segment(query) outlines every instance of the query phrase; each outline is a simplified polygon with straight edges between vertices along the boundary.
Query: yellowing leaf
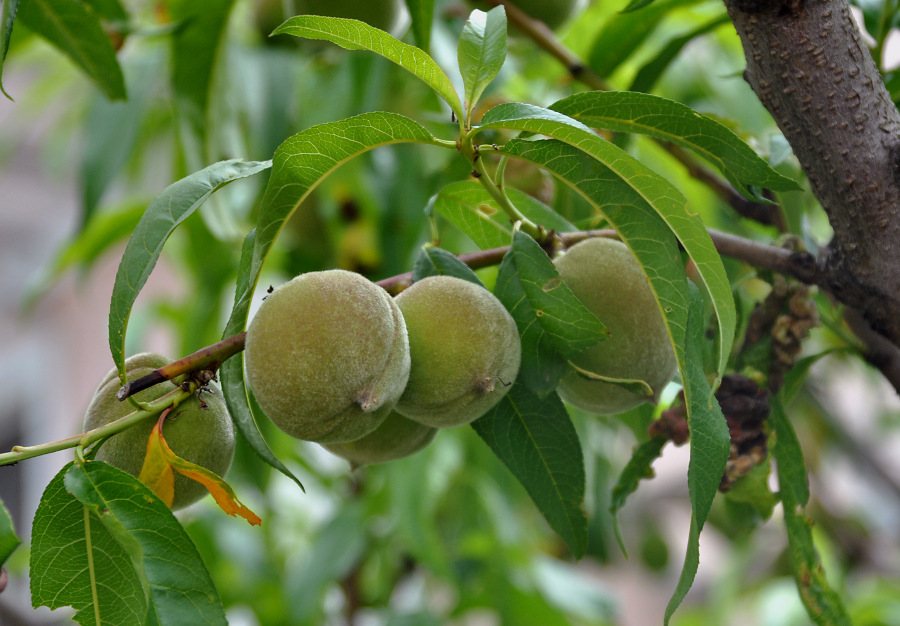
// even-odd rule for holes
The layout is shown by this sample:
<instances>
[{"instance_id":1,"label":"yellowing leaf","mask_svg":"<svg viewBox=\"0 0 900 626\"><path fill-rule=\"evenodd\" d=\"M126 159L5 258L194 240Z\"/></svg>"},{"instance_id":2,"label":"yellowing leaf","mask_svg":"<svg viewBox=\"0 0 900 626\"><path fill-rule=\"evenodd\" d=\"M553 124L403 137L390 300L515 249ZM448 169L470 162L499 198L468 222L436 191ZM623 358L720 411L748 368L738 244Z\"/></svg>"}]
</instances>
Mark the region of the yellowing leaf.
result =
<instances>
[{"instance_id":1,"label":"yellowing leaf","mask_svg":"<svg viewBox=\"0 0 900 626\"><path fill-rule=\"evenodd\" d=\"M166 410L161 414L148 439L146 456L138 479L143 483L171 508L174 498L174 474L172 468L166 458L163 446L168 449L162 436L162 425L170 410Z\"/></svg>"},{"instance_id":2,"label":"yellowing leaf","mask_svg":"<svg viewBox=\"0 0 900 626\"><path fill-rule=\"evenodd\" d=\"M158 439L160 447L170 470L173 469L183 475L204 485L213 497L221 509L230 515L243 517L252 525L261 525L261 518L239 501L231 487L221 478L214 473L200 466L179 457L170 449L160 432Z\"/></svg>"}]
</instances>

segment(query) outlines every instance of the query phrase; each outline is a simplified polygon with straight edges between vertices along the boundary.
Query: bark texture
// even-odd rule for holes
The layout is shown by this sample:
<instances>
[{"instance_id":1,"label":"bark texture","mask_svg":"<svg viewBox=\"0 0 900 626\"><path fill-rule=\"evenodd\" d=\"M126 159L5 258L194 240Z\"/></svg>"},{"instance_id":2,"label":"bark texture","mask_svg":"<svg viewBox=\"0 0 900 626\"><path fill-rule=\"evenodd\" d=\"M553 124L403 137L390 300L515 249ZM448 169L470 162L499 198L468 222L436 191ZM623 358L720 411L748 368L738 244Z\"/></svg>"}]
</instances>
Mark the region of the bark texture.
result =
<instances>
[{"instance_id":1,"label":"bark texture","mask_svg":"<svg viewBox=\"0 0 900 626\"><path fill-rule=\"evenodd\" d=\"M862 311L873 328L900 346L900 114L888 94L844 0L726 0L726 5L743 45L747 64L745 78L776 121L810 179L813 191L827 213L835 234L823 259L827 286L838 299Z\"/></svg>"}]
</instances>

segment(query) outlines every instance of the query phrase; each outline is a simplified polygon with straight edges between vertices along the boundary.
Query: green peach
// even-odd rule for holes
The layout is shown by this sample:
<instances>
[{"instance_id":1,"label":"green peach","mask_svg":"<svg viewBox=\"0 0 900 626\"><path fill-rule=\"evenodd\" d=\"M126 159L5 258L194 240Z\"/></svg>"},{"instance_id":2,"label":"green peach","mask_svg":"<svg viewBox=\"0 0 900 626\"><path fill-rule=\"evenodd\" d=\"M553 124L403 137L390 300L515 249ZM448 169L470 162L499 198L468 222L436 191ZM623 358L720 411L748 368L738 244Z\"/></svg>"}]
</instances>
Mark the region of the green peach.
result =
<instances>
[{"instance_id":1,"label":"green peach","mask_svg":"<svg viewBox=\"0 0 900 626\"><path fill-rule=\"evenodd\" d=\"M515 322L497 298L485 288L470 282L450 276L434 276L420 280L397 296L396 301L406 321L409 334L411 365L409 382L397 406L397 412L415 421L434 427L450 427L472 422L496 405L508 391L517 376L521 357L521 346Z\"/></svg>"},{"instance_id":2,"label":"green peach","mask_svg":"<svg viewBox=\"0 0 900 626\"><path fill-rule=\"evenodd\" d=\"M359 439L376 429L390 413L403 391L409 375L410 361L406 326L399 309L386 291L358 274L342 270L304 273L267 295L248 328L245 345L246 373L251 388L263 410L278 427L291 436L320 443L343 443Z\"/></svg>"},{"instance_id":3,"label":"green peach","mask_svg":"<svg viewBox=\"0 0 900 626\"><path fill-rule=\"evenodd\" d=\"M653 398L643 396L614 384L590 379L573 371L564 376L557 390L564 401L591 413L614 414L628 410L648 400L657 401L659 393L673 378L677 370L677 364L663 316L644 273L628 247L621 242L605 238L592 238L577 244L555 259L554 263L561 276L581 302L605 324L611 335L571 360L579 368L610 378L640 380L647 383L653 391Z\"/></svg>"},{"instance_id":4,"label":"green peach","mask_svg":"<svg viewBox=\"0 0 900 626\"><path fill-rule=\"evenodd\" d=\"M181 402L168 417L163 427L163 434L169 446L176 455L222 476L228 471L232 461L235 443L233 425L221 391L211 384L198 398L197 393ZM95 458L109 463L136 477L140 474L146 453L148 437L156 422L152 418L113 436L104 442ZM97 389L85 415L84 426L85 431L100 427L136 410L130 402L117 400L115 396L121 384L115 367L106 376ZM208 493L203 485L175 472L173 509L177 510L192 504ZM153 353L141 353L128 358L125 363L128 381L135 380L171 362L167 357ZM138 401L151 402L176 388L172 382L164 382L136 394Z\"/></svg>"},{"instance_id":5,"label":"green peach","mask_svg":"<svg viewBox=\"0 0 900 626\"><path fill-rule=\"evenodd\" d=\"M349 461L355 466L385 462L395 460L409 456L423 448L431 442L437 433L436 429L405 418L394 410L375 431L355 441L341 444L329 444L324 446L329 451Z\"/></svg>"}]
</instances>

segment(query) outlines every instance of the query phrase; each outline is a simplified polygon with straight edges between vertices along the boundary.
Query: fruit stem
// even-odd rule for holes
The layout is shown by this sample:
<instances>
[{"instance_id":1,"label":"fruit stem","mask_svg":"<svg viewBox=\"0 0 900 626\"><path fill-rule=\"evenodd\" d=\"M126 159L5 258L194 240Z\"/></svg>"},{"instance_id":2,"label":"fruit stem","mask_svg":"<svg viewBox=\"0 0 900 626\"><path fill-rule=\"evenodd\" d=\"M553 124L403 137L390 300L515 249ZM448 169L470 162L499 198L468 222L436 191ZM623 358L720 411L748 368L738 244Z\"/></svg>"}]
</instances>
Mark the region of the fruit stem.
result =
<instances>
[{"instance_id":1,"label":"fruit stem","mask_svg":"<svg viewBox=\"0 0 900 626\"><path fill-rule=\"evenodd\" d=\"M176 406L185 399L191 396L198 386L195 382L190 381L185 384L188 388L179 387L151 402L145 403L146 409L138 410L108 424L80 434L60 440L32 446L14 446L10 452L0 454L0 466L12 464L20 461L70 448L77 448L81 451L92 443L118 433L159 414L170 406Z\"/></svg>"}]
</instances>

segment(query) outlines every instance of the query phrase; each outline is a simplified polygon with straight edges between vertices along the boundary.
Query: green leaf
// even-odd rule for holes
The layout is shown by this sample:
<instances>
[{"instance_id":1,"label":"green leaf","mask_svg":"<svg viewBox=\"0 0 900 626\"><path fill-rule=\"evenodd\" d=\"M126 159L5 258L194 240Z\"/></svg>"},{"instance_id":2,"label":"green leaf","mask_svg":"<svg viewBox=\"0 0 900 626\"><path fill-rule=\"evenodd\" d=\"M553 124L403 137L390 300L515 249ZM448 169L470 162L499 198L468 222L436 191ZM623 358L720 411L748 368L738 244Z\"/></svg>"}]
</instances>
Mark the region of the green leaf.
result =
<instances>
[{"instance_id":1,"label":"green leaf","mask_svg":"<svg viewBox=\"0 0 900 626\"><path fill-rule=\"evenodd\" d=\"M459 119L464 119L459 97L446 74L429 55L414 46L401 42L387 33L358 20L313 16L295 16L277 28L272 34L288 34L300 37L329 41L349 50L368 50L380 55L402 67L418 77L444 99Z\"/></svg>"},{"instance_id":2,"label":"green leaf","mask_svg":"<svg viewBox=\"0 0 900 626\"><path fill-rule=\"evenodd\" d=\"M642 196L605 165L567 144L554 140L525 141L513 140L503 148L509 155L525 159L543 167L577 190L603 215L633 253L646 274L662 311L679 365L683 370L685 333L687 319L688 289L675 238L670 229Z\"/></svg>"},{"instance_id":3,"label":"green leaf","mask_svg":"<svg viewBox=\"0 0 900 626\"><path fill-rule=\"evenodd\" d=\"M691 295L685 353L685 366L682 370L685 402L688 410L688 424L690 435L691 454L688 471L688 485L692 510L691 525L684 565L675 591L666 609L665 618L666 625L691 587L699 565L699 537L718 489L730 452L730 434L723 414L703 371L702 347L705 335L704 306L699 290L691 282L690 287Z\"/></svg>"},{"instance_id":4,"label":"green leaf","mask_svg":"<svg viewBox=\"0 0 900 626\"><path fill-rule=\"evenodd\" d=\"M730 183L741 193L750 199L766 201L755 187L781 191L795 190L800 188L797 182L778 173L748 145L724 125L677 102L657 96L633 92L584 92L556 102L550 108L591 126L621 132L639 133L682 146L695 152L719 169Z\"/></svg>"},{"instance_id":5,"label":"green leaf","mask_svg":"<svg viewBox=\"0 0 900 626\"><path fill-rule=\"evenodd\" d=\"M0 565L1 567L10 555L21 542L16 534L12 519L2 500L0 500Z\"/></svg>"},{"instance_id":6,"label":"green leaf","mask_svg":"<svg viewBox=\"0 0 900 626\"><path fill-rule=\"evenodd\" d=\"M75 621L81 624L142 624L147 610L147 600L145 591L128 555L105 526L65 489L64 477L74 463L69 463L53 478L44 491L33 521L30 560L31 593L33 607L46 606L53 609L69 605L76 610Z\"/></svg>"},{"instance_id":7,"label":"green leaf","mask_svg":"<svg viewBox=\"0 0 900 626\"><path fill-rule=\"evenodd\" d=\"M444 186L434 199L431 206L432 210L447 219L469 237L480 249L489 249L509 245L513 235L512 225L508 216L480 183L472 181L460 181ZM559 232L570 232L579 230L546 205L517 189L506 188L507 197L520 212L534 223Z\"/></svg>"},{"instance_id":8,"label":"green leaf","mask_svg":"<svg viewBox=\"0 0 900 626\"><path fill-rule=\"evenodd\" d=\"M639 92L648 92L652 90L658 80L679 54L686 45L698 37L732 21L727 14L723 14L681 36L674 38L666 44L660 52L640 69L631 84L630 91Z\"/></svg>"},{"instance_id":9,"label":"green leaf","mask_svg":"<svg viewBox=\"0 0 900 626\"><path fill-rule=\"evenodd\" d=\"M465 92L465 106L468 119L486 88L498 74L506 58L507 42L507 23L505 9L499 5L486 13L476 9L472 12L462 30L458 45L458 61L463 80Z\"/></svg>"},{"instance_id":10,"label":"green leaf","mask_svg":"<svg viewBox=\"0 0 900 626\"><path fill-rule=\"evenodd\" d=\"M305 492L305 488L299 479L282 463L274 455L260 432L248 395L248 391L245 385L243 355L237 354L223 362L220 368L220 380L227 407L235 426L253 451L266 463L292 480ZM256 231L252 229L244 239L238 271L238 281L236 287L236 298L246 290ZM234 330L230 327L225 330L224 338L235 334L242 329Z\"/></svg>"},{"instance_id":11,"label":"green leaf","mask_svg":"<svg viewBox=\"0 0 900 626\"><path fill-rule=\"evenodd\" d=\"M635 11L650 5L655 0L633 0L623 9L622 9L621 13L627 13L633 11Z\"/></svg>"},{"instance_id":12,"label":"green leaf","mask_svg":"<svg viewBox=\"0 0 900 626\"><path fill-rule=\"evenodd\" d=\"M65 487L82 505L86 515L96 516L109 533L128 555L147 592L147 601L161 623L206 624L226 624L224 609L202 559L192 541L168 507L145 486L130 475L103 462L90 461L80 465L73 465L64 478ZM107 623L124 623L109 619Z\"/></svg>"},{"instance_id":13,"label":"green leaf","mask_svg":"<svg viewBox=\"0 0 900 626\"><path fill-rule=\"evenodd\" d=\"M654 477L652 463L661 456L663 448L668 441L665 437L659 436L650 439L634 449L632 456L621 473L616 484L612 490L609 511L613 518L615 535L622 551L627 557L627 553L619 525L617 513L624 506L628 496L637 490L639 482L643 479Z\"/></svg>"},{"instance_id":14,"label":"green leaf","mask_svg":"<svg viewBox=\"0 0 900 626\"><path fill-rule=\"evenodd\" d=\"M87 74L111 100L126 99L126 90L123 76L115 51L98 18L89 5L78 0L28 0L19 6L19 17L28 28L44 38L68 57Z\"/></svg>"},{"instance_id":15,"label":"green leaf","mask_svg":"<svg viewBox=\"0 0 900 626\"><path fill-rule=\"evenodd\" d=\"M628 204L652 210L676 237L696 266L705 288L710 296L719 321L719 344L718 373L722 373L726 367L735 335L736 315L731 287L720 257L699 215L688 210L686 200L671 183L617 147L599 137L578 121L556 112L526 104L503 104L489 111L484 117L480 128L512 128L550 136L566 143L596 159L596 172L585 172L567 181L584 194L587 186L591 188L590 198L606 216L623 240L633 251L646 272L660 269L645 261L659 258L659 253L651 250L653 242L641 241L658 228L633 222L634 210L626 217L621 207L608 212L599 207L613 205L603 194L612 192L608 187L615 186ZM543 155L546 151L533 149L536 143L513 139L502 151L516 157L524 153ZM648 273L664 314L670 313L667 308L676 304L664 304L657 286L664 287ZM684 295L679 299L686 305L685 278L678 278L666 291L677 285ZM577 160L566 159L567 164L563 169L571 171L586 168ZM541 166L558 175L561 164L538 162ZM617 225L624 218L633 224L634 232ZM678 340L679 334L673 334L677 356L683 343ZM638 250L647 252L650 256L644 260Z\"/></svg>"},{"instance_id":16,"label":"green leaf","mask_svg":"<svg viewBox=\"0 0 900 626\"><path fill-rule=\"evenodd\" d=\"M410 14L412 22L412 30L414 38L419 48L428 53L430 46L431 31L434 13L434 0L405 0L405 2Z\"/></svg>"},{"instance_id":17,"label":"green leaf","mask_svg":"<svg viewBox=\"0 0 900 626\"><path fill-rule=\"evenodd\" d=\"M2 85L2 73L19 6L20 0L3 0L2 7L2 17L0 17L0 21L2 21L2 30L0 30L0 90L8 99L12 100L12 98L5 90Z\"/></svg>"},{"instance_id":18,"label":"green leaf","mask_svg":"<svg viewBox=\"0 0 900 626\"><path fill-rule=\"evenodd\" d=\"M471 269L450 252L436 247L429 247L421 250L415 262L413 272L413 282L418 281L426 277L444 275L456 277L484 287L483 283Z\"/></svg>"},{"instance_id":19,"label":"green leaf","mask_svg":"<svg viewBox=\"0 0 900 626\"><path fill-rule=\"evenodd\" d=\"M674 8L697 3L699 0L658 0L650 7L647 0L634 0L625 10L609 19L592 44L588 57L588 65L599 76L609 78L616 69L636 51L653 32L662 19ZM640 11L635 10L642 7L647 7Z\"/></svg>"},{"instance_id":20,"label":"green leaf","mask_svg":"<svg viewBox=\"0 0 900 626\"><path fill-rule=\"evenodd\" d=\"M832 589L827 580L818 554L813 543L811 528L813 522L802 512L809 498L809 491L805 464L798 438L785 412L782 398L779 394L772 398L770 420L775 433L773 452L776 462L779 487L788 539L790 559L799 594L810 618L819 626L837 626L850 625L851 621L838 594Z\"/></svg>"},{"instance_id":21,"label":"green leaf","mask_svg":"<svg viewBox=\"0 0 900 626\"><path fill-rule=\"evenodd\" d=\"M258 220L252 259L239 279L244 287L237 296L226 331L226 337L244 331L251 300L262 266L269 251L288 218L313 189L329 174L345 162L376 147L400 143L431 143L435 139L424 127L406 117L394 113L376 112L311 127L289 138L275 151L273 168L262 203Z\"/></svg>"},{"instance_id":22,"label":"green leaf","mask_svg":"<svg viewBox=\"0 0 900 626\"><path fill-rule=\"evenodd\" d=\"M583 507L585 483L584 464L580 442L562 401L554 394L540 399L520 385L515 385L499 404L484 416L472 423L474 429L526 489L539 510L551 526L563 539L577 559L585 554L587 540L587 522Z\"/></svg>"},{"instance_id":23,"label":"green leaf","mask_svg":"<svg viewBox=\"0 0 900 626\"><path fill-rule=\"evenodd\" d=\"M576 355L606 337L606 330L602 323L584 306L564 283L547 255L533 239L521 232L517 232L510 250L501 263L496 280L495 293L516 321L522 345L522 360L518 379L533 392L542 396L554 390L559 380L568 370L567 358Z\"/></svg>"},{"instance_id":24,"label":"green leaf","mask_svg":"<svg viewBox=\"0 0 900 626\"><path fill-rule=\"evenodd\" d=\"M179 112L187 121L202 146L202 138L206 136L207 114L217 58L234 0L206 0L201 3L191 0L166 0L166 6L173 21L180 25L172 34L171 82ZM199 152L195 158L204 158Z\"/></svg>"},{"instance_id":25,"label":"green leaf","mask_svg":"<svg viewBox=\"0 0 900 626\"><path fill-rule=\"evenodd\" d=\"M215 191L224 185L267 169L272 165L271 161L261 162L250 162L237 159L216 163L170 185L150 204L134 231L126 247L116 275L111 301L109 320L109 344L114 361L124 383L125 339L126 328L133 304L153 269L166 241L173 231Z\"/></svg>"}]
</instances>

